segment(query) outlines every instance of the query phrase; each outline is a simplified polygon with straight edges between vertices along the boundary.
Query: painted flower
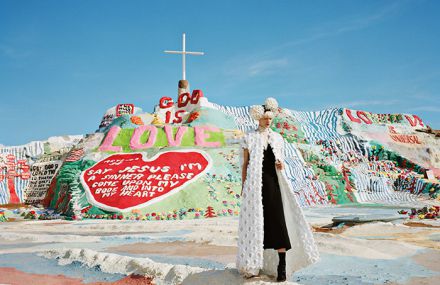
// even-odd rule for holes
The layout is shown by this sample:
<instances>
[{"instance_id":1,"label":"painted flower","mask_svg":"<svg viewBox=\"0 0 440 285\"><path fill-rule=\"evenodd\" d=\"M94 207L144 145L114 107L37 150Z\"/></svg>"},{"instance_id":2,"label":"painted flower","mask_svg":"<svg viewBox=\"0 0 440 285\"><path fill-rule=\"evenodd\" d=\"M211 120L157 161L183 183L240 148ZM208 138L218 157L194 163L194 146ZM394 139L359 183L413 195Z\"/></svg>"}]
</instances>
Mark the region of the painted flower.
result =
<instances>
[{"instance_id":1,"label":"painted flower","mask_svg":"<svg viewBox=\"0 0 440 285\"><path fill-rule=\"evenodd\" d=\"M196 111L192 113L191 113L187 120L187 123L190 123L194 121L200 117L200 113Z\"/></svg>"},{"instance_id":2,"label":"painted flower","mask_svg":"<svg viewBox=\"0 0 440 285\"><path fill-rule=\"evenodd\" d=\"M144 124L142 120L139 116L132 116L130 119L133 124L140 125L144 125Z\"/></svg>"}]
</instances>

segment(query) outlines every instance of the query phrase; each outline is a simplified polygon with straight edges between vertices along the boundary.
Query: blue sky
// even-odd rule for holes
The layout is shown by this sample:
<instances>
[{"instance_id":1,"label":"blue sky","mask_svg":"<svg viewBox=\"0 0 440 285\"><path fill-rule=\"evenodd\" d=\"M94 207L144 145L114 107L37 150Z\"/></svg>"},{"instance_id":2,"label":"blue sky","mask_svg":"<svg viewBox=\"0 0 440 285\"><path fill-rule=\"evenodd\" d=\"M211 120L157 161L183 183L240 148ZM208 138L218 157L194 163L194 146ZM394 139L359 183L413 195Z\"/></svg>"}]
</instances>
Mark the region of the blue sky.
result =
<instances>
[{"instance_id":1,"label":"blue sky","mask_svg":"<svg viewBox=\"0 0 440 285\"><path fill-rule=\"evenodd\" d=\"M434 128L440 129L440 1L228 1L131 1L95 0L82 1L44 0L26 1L0 0L0 144L17 145L57 135L93 133L96 129L105 110L119 103L133 103L150 113L161 96L177 97L177 82L181 76L181 56L164 54L162 50L176 50L181 48L181 33L187 34L187 49L206 52L205 56L189 57L187 63L187 77L192 89L202 89L211 102L237 106L259 104L268 96L277 98L281 106L297 110L311 111L334 107L347 107L379 113L415 113Z\"/></svg>"}]
</instances>

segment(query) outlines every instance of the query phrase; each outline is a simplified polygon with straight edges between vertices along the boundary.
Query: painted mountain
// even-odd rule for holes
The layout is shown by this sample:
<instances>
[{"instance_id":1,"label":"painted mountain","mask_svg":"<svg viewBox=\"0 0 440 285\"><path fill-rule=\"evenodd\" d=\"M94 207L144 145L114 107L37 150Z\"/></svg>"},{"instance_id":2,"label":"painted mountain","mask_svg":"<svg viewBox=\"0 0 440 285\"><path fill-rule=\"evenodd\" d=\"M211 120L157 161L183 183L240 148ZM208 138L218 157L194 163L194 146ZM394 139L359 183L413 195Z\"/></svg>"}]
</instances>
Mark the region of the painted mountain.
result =
<instances>
[{"instance_id":1,"label":"painted mountain","mask_svg":"<svg viewBox=\"0 0 440 285\"><path fill-rule=\"evenodd\" d=\"M240 161L241 153L239 143L244 133L257 128L249 113L249 106L239 107L222 106L209 102L201 90L180 90L176 103L169 97L162 97L151 114L132 104L120 104L106 111L96 133L80 136L55 137L21 146L0 146L0 204L27 204L40 205L72 218L157 220L206 218L238 215L240 207L241 177ZM440 192L440 138L417 115L401 114L374 114L366 111L341 108L329 109L316 112L301 112L279 107L271 128L285 138L285 170L299 202L304 207L332 204L407 204L420 199L437 199Z\"/></svg>"}]
</instances>

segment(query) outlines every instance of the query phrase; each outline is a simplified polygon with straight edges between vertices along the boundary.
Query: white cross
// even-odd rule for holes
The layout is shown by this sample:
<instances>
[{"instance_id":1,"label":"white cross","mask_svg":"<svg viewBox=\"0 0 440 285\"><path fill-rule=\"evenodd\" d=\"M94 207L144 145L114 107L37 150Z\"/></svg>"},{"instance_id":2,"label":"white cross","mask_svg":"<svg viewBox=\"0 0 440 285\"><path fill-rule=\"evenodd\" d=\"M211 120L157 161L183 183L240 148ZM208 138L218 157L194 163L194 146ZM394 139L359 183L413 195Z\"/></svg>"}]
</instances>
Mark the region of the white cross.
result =
<instances>
[{"instance_id":1,"label":"white cross","mask_svg":"<svg viewBox=\"0 0 440 285\"><path fill-rule=\"evenodd\" d=\"M182 51L164 51L165 53L174 54L182 54L182 74L183 72L182 79L185 80L186 80L186 60L185 56L188 54L189 55L204 55L204 53L202 52L192 52L186 51L185 33L183 33L183 37L182 42L183 47Z\"/></svg>"}]
</instances>

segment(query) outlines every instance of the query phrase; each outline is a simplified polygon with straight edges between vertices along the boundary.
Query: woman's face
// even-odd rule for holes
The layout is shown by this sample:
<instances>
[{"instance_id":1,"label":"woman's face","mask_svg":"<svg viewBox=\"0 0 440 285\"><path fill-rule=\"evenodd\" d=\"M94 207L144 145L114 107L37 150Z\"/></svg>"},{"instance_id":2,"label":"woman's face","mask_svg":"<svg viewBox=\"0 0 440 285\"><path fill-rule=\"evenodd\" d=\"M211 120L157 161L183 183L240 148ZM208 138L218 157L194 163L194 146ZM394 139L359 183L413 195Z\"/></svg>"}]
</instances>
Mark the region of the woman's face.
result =
<instances>
[{"instance_id":1,"label":"woman's face","mask_svg":"<svg viewBox=\"0 0 440 285\"><path fill-rule=\"evenodd\" d=\"M272 118L270 117L265 117L265 116L260 119L259 120L259 125L260 127L264 127L266 128L270 126L272 122Z\"/></svg>"}]
</instances>

